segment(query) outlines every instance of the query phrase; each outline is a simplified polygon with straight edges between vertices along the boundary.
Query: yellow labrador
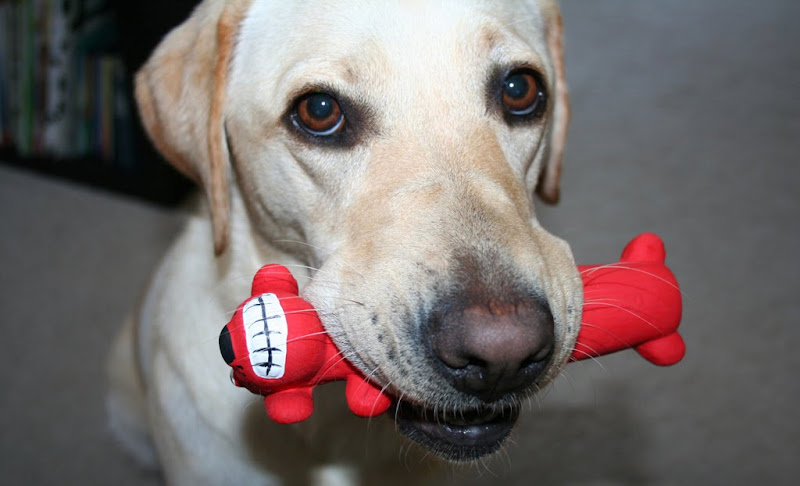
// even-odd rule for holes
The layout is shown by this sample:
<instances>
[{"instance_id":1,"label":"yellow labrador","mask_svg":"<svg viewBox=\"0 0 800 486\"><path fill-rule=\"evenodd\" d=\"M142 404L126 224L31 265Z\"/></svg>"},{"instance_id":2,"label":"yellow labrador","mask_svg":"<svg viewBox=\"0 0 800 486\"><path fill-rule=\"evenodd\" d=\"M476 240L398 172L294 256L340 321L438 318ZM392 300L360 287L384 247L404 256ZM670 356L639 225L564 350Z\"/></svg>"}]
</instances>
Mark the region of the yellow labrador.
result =
<instances>
[{"instance_id":1,"label":"yellow labrador","mask_svg":"<svg viewBox=\"0 0 800 486\"><path fill-rule=\"evenodd\" d=\"M533 195L555 202L568 116L559 12L552 0L350 1L206 0L161 43L136 78L136 96L146 129L165 158L204 187L207 204L197 212L161 264L136 315L124 327L111 355L110 423L123 443L141 459L161 466L169 484L419 484L448 463L472 461L497 452L514 428L521 402L552 379L566 361L580 325L582 285L567 244L545 231L535 218ZM314 417L295 427L267 422L257 397L233 386L215 338L237 304L248 295L248 281L260 265L274 261L290 266L304 285L303 294L318 310L326 329L345 355L396 399L390 414L366 421L349 415L340 389L328 385L318 392Z\"/></svg>"}]
</instances>

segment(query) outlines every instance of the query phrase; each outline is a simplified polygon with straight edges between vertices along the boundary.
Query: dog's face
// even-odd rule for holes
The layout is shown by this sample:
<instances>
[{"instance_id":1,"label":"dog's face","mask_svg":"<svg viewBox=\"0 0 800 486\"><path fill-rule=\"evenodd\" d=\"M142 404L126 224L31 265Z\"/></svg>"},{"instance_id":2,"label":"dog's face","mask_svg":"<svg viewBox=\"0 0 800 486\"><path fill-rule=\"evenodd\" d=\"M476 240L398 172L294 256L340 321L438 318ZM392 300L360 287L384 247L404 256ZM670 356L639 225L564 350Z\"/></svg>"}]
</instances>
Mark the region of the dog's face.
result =
<instances>
[{"instance_id":1,"label":"dog's face","mask_svg":"<svg viewBox=\"0 0 800 486\"><path fill-rule=\"evenodd\" d=\"M209 155L160 136L164 121L148 122L148 99L161 97L145 66L137 90L145 121L157 144L174 163L205 183L211 196L219 245L226 218L219 198L229 183L218 159L228 160L254 226L264 242L295 253L318 270L304 291L344 355L398 399L394 415L400 430L420 444L450 460L468 460L496 451L514 425L521 401L550 380L567 360L578 331L582 298L580 280L567 245L547 232L536 222L533 201L535 191L555 200L567 107L560 56L558 14L551 2L292 2L253 1L225 7L212 0L194 14L194 31L202 32L204 19L217 17L212 76L206 85L210 106L201 114ZM185 34L180 40L186 47L203 41ZM163 52L152 72L174 58ZM198 83L185 73L182 82Z\"/></svg>"}]
</instances>

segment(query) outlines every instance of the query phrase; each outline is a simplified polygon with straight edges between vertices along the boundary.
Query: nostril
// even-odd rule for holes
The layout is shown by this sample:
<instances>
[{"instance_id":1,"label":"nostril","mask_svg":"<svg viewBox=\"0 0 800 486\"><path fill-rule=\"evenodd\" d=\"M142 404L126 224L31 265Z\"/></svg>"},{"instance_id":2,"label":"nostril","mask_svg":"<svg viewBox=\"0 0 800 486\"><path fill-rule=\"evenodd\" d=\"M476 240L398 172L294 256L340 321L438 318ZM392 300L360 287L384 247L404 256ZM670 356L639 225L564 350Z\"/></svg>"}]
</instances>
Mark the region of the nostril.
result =
<instances>
[{"instance_id":1,"label":"nostril","mask_svg":"<svg viewBox=\"0 0 800 486\"><path fill-rule=\"evenodd\" d=\"M533 356L530 356L524 360L521 364L520 367L520 371L523 371L540 361Z\"/></svg>"},{"instance_id":2,"label":"nostril","mask_svg":"<svg viewBox=\"0 0 800 486\"><path fill-rule=\"evenodd\" d=\"M551 341L544 346L539 349L536 353L531 355L524 361L522 366L523 368L531 364L539 363L548 360L553 350L553 344L555 344Z\"/></svg>"},{"instance_id":3,"label":"nostril","mask_svg":"<svg viewBox=\"0 0 800 486\"><path fill-rule=\"evenodd\" d=\"M522 362L519 369L519 373L529 376L532 381L536 379L544 370L549 362L552 354L553 347L552 344L544 347L536 353L529 356Z\"/></svg>"}]
</instances>

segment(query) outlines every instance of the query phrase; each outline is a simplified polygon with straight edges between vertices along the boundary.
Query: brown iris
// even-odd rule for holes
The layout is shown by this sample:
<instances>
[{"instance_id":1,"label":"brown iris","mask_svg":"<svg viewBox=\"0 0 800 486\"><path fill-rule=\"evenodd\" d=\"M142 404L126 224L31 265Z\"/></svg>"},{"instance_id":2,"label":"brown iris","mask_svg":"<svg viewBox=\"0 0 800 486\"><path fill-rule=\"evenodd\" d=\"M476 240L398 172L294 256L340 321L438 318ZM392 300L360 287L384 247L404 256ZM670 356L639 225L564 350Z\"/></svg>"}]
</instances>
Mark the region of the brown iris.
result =
<instances>
[{"instance_id":1,"label":"brown iris","mask_svg":"<svg viewBox=\"0 0 800 486\"><path fill-rule=\"evenodd\" d=\"M320 136L326 136L334 134L340 131L344 125L345 119L338 102L330 95L323 92L313 92L302 97L297 105L296 111L295 122L302 128L313 135Z\"/></svg>"},{"instance_id":2,"label":"brown iris","mask_svg":"<svg viewBox=\"0 0 800 486\"><path fill-rule=\"evenodd\" d=\"M542 95L536 79L532 73L528 71L513 71L504 80L502 91L502 101L505 108L508 112L514 115L526 115L532 113L536 109Z\"/></svg>"}]
</instances>

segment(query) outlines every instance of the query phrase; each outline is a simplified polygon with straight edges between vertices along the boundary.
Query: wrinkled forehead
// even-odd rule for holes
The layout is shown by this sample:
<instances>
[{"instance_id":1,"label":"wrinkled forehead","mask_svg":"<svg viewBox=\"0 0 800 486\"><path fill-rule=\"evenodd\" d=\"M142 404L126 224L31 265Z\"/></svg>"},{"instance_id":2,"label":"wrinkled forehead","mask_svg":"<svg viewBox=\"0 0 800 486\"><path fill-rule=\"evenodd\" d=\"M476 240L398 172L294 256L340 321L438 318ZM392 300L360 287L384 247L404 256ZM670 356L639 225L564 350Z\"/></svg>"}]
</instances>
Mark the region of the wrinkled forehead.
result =
<instances>
[{"instance_id":1,"label":"wrinkled forehead","mask_svg":"<svg viewBox=\"0 0 800 486\"><path fill-rule=\"evenodd\" d=\"M445 1L395 0L338 2L324 1L294 2L255 0L243 22L233 61L232 83L243 80L263 93L281 97L283 102L299 93L293 91L308 85L369 85L374 91L398 78L423 77L433 72L473 78L472 74L487 71L498 65L526 65L539 68L548 78L551 70L546 50L543 14L535 1L480 1L458 0Z\"/></svg>"}]
</instances>

